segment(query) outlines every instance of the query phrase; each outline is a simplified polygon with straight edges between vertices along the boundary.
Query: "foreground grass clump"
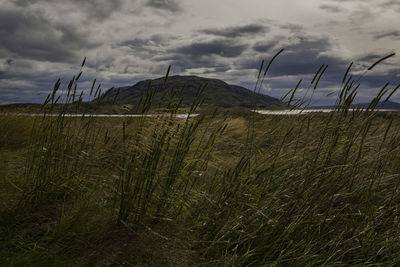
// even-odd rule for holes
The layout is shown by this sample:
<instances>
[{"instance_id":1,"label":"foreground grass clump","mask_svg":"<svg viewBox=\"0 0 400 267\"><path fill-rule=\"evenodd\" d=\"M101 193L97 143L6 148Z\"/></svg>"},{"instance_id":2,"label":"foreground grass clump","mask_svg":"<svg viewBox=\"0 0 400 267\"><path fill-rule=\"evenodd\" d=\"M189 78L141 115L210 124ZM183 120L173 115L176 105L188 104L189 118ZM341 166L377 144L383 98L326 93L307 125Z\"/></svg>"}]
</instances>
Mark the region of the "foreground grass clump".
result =
<instances>
[{"instance_id":1,"label":"foreground grass clump","mask_svg":"<svg viewBox=\"0 0 400 267\"><path fill-rule=\"evenodd\" d=\"M400 138L400 116L396 113L379 113L374 111L374 101L367 110L347 110L354 96L356 84L348 81L339 93L337 111L327 114L312 114L293 116L266 116L244 111L206 113L197 117L180 120L174 116L179 107L179 97L170 112L158 117L120 118L69 118L66 114L80 104L72 90L62 97L74 105L58 106L58 117L1 117L0 128L7 127L0 141L1 169L0 258L3 265L159 265L181 266L202 265L218 266L223 265L398 265L400 261ZM151 90L136 111L142 114L148 112L155 90ZM195 100L188 111L193 114L200 103L200 98ZM56 102L55 94L49 96L49 102ZM68 87L74 88L75 78Z\"/></svg>"}]
</instances>

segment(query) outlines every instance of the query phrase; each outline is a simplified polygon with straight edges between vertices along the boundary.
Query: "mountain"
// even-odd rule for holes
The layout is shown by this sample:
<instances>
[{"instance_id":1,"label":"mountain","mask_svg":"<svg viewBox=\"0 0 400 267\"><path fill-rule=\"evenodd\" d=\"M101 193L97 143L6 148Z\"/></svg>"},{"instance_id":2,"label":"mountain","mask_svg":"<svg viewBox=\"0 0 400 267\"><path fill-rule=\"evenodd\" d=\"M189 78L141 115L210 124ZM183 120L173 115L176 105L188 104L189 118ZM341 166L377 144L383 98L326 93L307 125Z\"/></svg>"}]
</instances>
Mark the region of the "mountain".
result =
<instances>
[{"instance_id":1,"label":"mountain","mask_svg":"<svg viewBox=\"0 0 400 267\"><path fill-rule=\"evenodd\" d=\"M176 100L178 99L177 95L183 94L183 99L182 106L186 107L191 105L198 89L201 85L208 84L199 98L204 98L203 107L209 106L226 108L239 107L251 108L255 106L259 108L281 107L282 105L278 99L262 94L255 94L251 91L243 87L235 85L231 85L221 80L205 78L196 76L172 76L167 79L165 87L163 85L165 77L151 80L144 80L139 82L132 86L121 87L117 96L118 89L114 88L110 89L105 93L104 98L101 102L103 104L113 104L111 103L137 105L141 98L145 98L148 90L149 82L151 82L151 87L156 88L156 92L152 102L153 106L158 105L163 106L173 94Z\"/></svg>"},{"instance_id":2,"label":"mountain","mask_svg":"<svg viewBox=\"0 0 400 267\"><path fill-rule=\"evenodd\" d=\"M385 102L381 102L377 105L375 109L385 109L400 110L400 103L395 102L391 101L387 101ZM358 103L356 104L352 104L352 108L356 108L358 107L363 108L367 108L368 107L370 103ZM335 106L333 105L327 106L312 106L311 109L328 109L335 108Z\"/></svg>"},{"instance_id":3,"label":"mountain","mask_svg":"<svg viewBox=\"0 0 400 267\"><path fill-rule=\"evenodd\" d=\"M396 110L400 109L400 103L392 102L393 101L389 101L385 102L380 102L376 107L376 109L392 109ZM359 107L366 108L369 106L369 103L361 103L359 104L354 104L355 107Z\"/></svg>"}]
</instances>

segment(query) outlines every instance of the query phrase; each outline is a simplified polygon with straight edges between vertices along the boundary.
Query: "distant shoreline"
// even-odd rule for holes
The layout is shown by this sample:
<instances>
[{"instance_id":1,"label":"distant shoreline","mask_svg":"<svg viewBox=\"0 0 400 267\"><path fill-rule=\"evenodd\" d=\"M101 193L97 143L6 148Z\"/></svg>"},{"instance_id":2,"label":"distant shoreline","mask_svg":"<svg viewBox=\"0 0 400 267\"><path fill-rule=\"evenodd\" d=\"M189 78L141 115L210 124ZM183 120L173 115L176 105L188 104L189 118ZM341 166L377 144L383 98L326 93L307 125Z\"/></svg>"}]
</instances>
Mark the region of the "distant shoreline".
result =
<instances>
[{"instance_id":1,"label":"distant shoreline","mask_svg":"<svg viewBox=\"0 0 400 267\"><path fill-rule=\"evenodd\" d=\"M310 113L316 113L318 112L323 113L327 113L335 111L335 109L287 109L283 110L252 110L255 112L264 115L302 115ZM400 110L392 109L375 109L372 111L381 112L395 112L400 111ZM355 111L358 109L349 109L349 111Z\"/></svg>"},{"instance_id":2,"label":"distant shoreline","mask_svg":"<svg viewBox=\"0 0 400 267\"><path fill-rule=\"evenodd\" d=\"M134 117L159 117L167 115L171 115L167 113L165 114L91 114L79 113L63 114L51 113L47 114L43 113L0 113L0 116L9 116L7 115L16 116L21 116L38 117L42 116L53 117L57 117L61 115L65 117L98 117L113 118ZM181 114L175 114L174 117L178 118L185 119L188 117L195 117L201 114L193 114L183 113Z\"/></svg>"}]
</instances>

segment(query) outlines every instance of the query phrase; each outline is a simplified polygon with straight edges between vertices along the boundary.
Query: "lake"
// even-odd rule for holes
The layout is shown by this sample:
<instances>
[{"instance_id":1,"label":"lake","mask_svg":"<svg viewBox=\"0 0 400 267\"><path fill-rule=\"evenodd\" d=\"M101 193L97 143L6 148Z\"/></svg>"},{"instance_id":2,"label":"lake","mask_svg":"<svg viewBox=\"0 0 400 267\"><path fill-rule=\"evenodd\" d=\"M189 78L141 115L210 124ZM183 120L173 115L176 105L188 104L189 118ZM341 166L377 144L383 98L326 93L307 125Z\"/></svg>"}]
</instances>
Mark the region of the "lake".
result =
<instances>
[{"instance_id":1,"label":"lake","mask_svg":"<svg viewBox=\"0 0 400 267\"><path fill-rule=\"evenodd\" d=\"M295 109L293 110L288 109L284 110L253 110L254 112L265 115L304 115L310 113L318 113L316 112L323 113L327 113L335 111L335 109L307 109L301 110ZM373 111L380 112L395 112L399 110L385 109L376 109ZM352 109L348 111L353 111Z\"/></svg>"},{"instance_id":2,"label":"lake","mask_svg":"<svg viewBox=\"0 0 400 267\"><path fill-rule=\"evenodd\" d=\"M133 117L131 118L150 117L154 117L166 115L171 115L169 114L117 114L88 114L78 113L76 114L64 114L64 117L95 117L116 118L126 118ZM11 115L22 116L26 116L35 117L42 116L45 114L35 113L2 113L4 114L0 114L1 115ZM189 117L195 117L201 114L190 114L184 113L182 114L174 114L175 118L184 119L188 118ZM47 117L57 117L60 115L56 113L52 113L50 114L46 114Z\"/></svg>"},{"instance_id":3,"label":"lake","mask_svg":"<svg viewBox=\"0 0 400 267\"><path fill-rule=\"evenodd\" d=\"M334 109L306 109L302 110L296 109L293 110L287 109L283 110L254 110L252 111L264 115L303 115L311 113L327 113L335 111ZM94 117L117 118L129 118L152 117L156 117L170 114L88 114L78 113L76 114L65 114L64 117ZM3 113L2 115L30 116L32 117L43 116L43 114L35 113ZM185 113L180 114L174 114L175 118L184 119L188 118L189 114ZM386 109L375 109L374 112L396 112L400 110ZM45 115L51 117L57 117L60 115L55 113L47 114ZM201 114L190 114L190 117L195 117Z\"/></svg>"}]
</instances>

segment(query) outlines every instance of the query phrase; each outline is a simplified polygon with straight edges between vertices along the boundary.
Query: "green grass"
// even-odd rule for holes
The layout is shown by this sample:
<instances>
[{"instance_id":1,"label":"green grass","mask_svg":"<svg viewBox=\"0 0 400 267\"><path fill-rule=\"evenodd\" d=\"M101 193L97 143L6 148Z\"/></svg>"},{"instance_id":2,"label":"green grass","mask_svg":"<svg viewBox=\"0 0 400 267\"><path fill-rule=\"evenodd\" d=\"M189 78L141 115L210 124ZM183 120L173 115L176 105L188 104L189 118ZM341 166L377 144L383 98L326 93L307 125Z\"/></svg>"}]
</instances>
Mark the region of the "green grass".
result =
<instances>
[{"instance_id":1,"label":"green grass","mask_svg":"<svg viewBox=\"0 0 400 267\"><path fill-rule=\"evenodd\" d=\"M298 116L266 116L240 110L210 113L186 120L176 119L173 115L180 109L178 104L162 117L144 118L70 118L63 116L80 103L57 106L60 117L19 117L9 115L0 117L0 144L1 207L0 212L0 262L4 266L135 265L141 266L244 265L302 266L327 265L394 266L400 264L399 186L400 182L400 117L398 113L373 113L374 104L383 96L381 91L368 110L350 112L346 109L354 98L353 87L349 81L339 93L337 112L326 114L310 114ZM137 110L143 113L150 111L152 90ZM73 100L74 79L70 93L63 98L66 104ZM194 113L201 100L200 96L193 103L190 111ZM294 91L288 98L299 103ZM50 102L46 110L52 110Z\"/></svg>"}]
</instances>

